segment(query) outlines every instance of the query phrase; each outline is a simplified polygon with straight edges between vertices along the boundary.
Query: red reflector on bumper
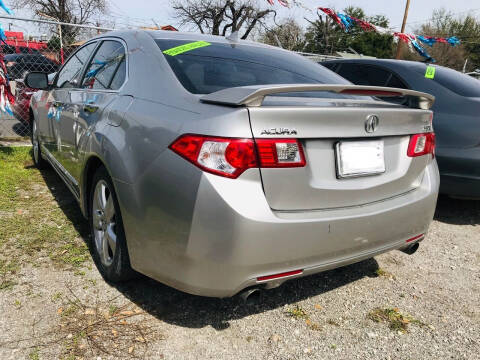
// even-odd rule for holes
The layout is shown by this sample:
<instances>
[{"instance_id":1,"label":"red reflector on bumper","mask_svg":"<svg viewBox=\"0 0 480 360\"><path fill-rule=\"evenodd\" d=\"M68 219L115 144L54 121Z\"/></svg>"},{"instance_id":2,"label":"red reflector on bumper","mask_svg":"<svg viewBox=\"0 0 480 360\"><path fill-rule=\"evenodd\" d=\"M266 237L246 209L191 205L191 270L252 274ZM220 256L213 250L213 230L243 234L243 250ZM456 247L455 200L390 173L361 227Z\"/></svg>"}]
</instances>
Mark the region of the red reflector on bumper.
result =
<instances>
[{"instance_id":1,"label":"red reflector on bumper","mask_svg":"<svg viewBox=\"0 0 480 360\"><path fill-rule=\"evenodd\" d=\"M294 271L293 271L282 273L271 275L259 277L258 276L257 281L262 281L276 279L289 276L301 274L304 271L302 270L296 270Z\"/></svg>"},{"instance_id":2,"label":"red reflector on bumper","mask_svg":"<svg viewBox=\"0 0 480 360\"><path fill-rule=\"evenodd\" d=\"M407 243L410 242L417 240L425 236L425 234L421 234L419 235L414 237L407 240L406 241Z\"/></svg>"}]
</instances>

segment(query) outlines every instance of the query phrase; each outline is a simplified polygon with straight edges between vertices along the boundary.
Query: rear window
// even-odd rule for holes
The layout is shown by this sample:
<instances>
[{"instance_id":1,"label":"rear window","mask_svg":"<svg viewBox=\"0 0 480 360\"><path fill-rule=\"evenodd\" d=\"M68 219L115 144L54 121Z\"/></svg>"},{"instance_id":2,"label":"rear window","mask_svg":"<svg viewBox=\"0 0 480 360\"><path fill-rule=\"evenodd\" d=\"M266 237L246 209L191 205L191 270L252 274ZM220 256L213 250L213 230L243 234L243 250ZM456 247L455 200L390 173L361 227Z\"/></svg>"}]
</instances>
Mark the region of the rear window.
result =
<instances>
[{"instance_id":1,"label":"rear window","mask_svg":"<svg viewBox=\"0 0 480 360\"><path fill-rule=\"evenodd\" d=\"M459 95L467 97L480 97L480 81L452 69L447 68L443 67L436 67L436 71L434 77L434 81L453 92Z\"/></svg>"},{"instance_id":2,"label":"rear window","mask_svg":"<svg viewBox=\"0 0 480 360\"><path fill-rule=\"evenodd\" d=\"M285 51L270 49L252 45L217 43L210 43L205 46L170 55L166 51L193 42L175 40L157 39L156 43L164 53L166 59L181 84L190 92L196 94L207 94L227 88L242 86L277 84L319 83L324 84L350 84L349 82L322 66L302 57ZM303 94L299 93L294 96L323 97L350 97L345 95L322 93L313 93Z\"/></svg>"}]
</instances>

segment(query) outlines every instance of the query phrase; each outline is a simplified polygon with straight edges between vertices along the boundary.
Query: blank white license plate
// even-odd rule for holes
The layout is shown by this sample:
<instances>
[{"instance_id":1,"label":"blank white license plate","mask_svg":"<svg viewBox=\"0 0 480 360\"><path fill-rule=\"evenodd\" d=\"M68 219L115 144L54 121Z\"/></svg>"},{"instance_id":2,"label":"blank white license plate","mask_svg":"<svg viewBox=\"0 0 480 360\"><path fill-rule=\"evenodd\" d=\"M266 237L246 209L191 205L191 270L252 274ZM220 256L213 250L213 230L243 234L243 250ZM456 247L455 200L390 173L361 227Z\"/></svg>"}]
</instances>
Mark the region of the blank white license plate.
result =
<instances>
[{"instance_id":1,"label":"blank white license plate","mask_svg":"<svg viewBox=\"0 0 480 360\"><path fill-rule=\"evenodd\" d=\"M351 177L365 176L383 173L385 172L384 147L384 143L381 139L376 141L341 141L336 144L337 169L338 177L342 178Z\"/></svg>"}]
</instances>

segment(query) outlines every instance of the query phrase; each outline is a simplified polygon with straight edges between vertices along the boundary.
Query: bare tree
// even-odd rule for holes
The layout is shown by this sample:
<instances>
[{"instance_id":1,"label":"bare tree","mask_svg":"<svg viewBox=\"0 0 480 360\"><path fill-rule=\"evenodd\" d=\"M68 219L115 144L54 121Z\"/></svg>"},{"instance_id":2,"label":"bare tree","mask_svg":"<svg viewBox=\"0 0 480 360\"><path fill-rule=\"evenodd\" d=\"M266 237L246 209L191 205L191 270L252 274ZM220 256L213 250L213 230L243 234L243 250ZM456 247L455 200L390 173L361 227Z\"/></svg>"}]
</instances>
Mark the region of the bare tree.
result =
<instances>
[{"instance_id":1,"label":"bare tree","mask_svg":"<svg viewBox=\"0 0 480 360\"><path fill-rule=\"evenodd\" d=\"M224 36L231 32L240 31L240 39L246 39L257 26L266 26L266 22L273 16L274 20L277 12L265 1L261 1L261 4L265 3L266 5L261 6L259 1L252 0L171 0L172 6L175 12L175 16L179 21L181 25L192 25L198 29L201 33L205 33Z\"/></svg>"},{"instance_id":2,"label":"bare tree","mask_svg":"<svg viewBox=\"0 0 480 360\"><path fill-rule=\"evenodd\" d=\"M288 18L275 27L261 32L261 36L260 40L265 43L271 45L276 46L280 46L285 49L293 51L301 51L305 44L305 35L303 30L301 26L292 18Z\"/></svg>"},{"instance_id":3,"label":"bare tree","mask_svg":"<svg viewBox=\"0 0 480 360\"><path fill-rule=\"evenodd\" d=\"M13 0L13 7L17 9L29 9L33 11L36 17L48 17L63 22L77 24L95 24L92 17L105 14L107 10L107 0ZM62 33L65 39L69 39L73 40L80 29L70 26L62 26Z\"/></svg>"}]
</instances>

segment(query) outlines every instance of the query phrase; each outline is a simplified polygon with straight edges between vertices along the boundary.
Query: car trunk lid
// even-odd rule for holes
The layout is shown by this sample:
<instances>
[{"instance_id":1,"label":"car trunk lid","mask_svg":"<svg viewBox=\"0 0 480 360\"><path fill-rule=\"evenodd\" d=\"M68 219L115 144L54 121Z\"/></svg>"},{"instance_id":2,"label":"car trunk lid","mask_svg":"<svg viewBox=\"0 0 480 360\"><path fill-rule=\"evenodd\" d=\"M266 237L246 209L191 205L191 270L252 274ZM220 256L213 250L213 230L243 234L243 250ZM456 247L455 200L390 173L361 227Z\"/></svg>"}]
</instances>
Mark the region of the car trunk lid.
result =
<instances>
[{"instance_id":1,"label":"car trunk lid","mask_svg":"<svg viewBox=\"0 0 480 360\"><path fill-rule=\"evenodd\" d=\"M268 90L260 89L260 98L251 95L244 89L239 93L248 107L253 137L257 139L272 138L298 139L305 154L306 166L293 168L260 168L265 195L271 208L282 211L297 211L357 206L379 201L412 191L420 185L426 166L432 159L431 155L412 157L406 156L411 135L432 131L430 111L419 108L433 105L433 98L421 93L411 92L400 94L408 99L410 107L389 104L369 98L362 100L354 98L329 98L315 99L290 96L272 97ZM344 88L356 95L370 95L387 91L382 88L378 88L336 85L333 91L341 94ZM369 161L368 157L379 157L374 169L368 169L372 174L344 172L350 160L350 167ZM297 92L299 87L287 87L283 92ZM228 96L219 96L220 100L226 105ZM310 85L299 90L313 91ZM277 86L272 94L280 93ZM328 87L323 84L321 92ZM208 103L215 97L210 95ZM394 91L390 96L397 96Z\"/></svg>"}]
</instances>

